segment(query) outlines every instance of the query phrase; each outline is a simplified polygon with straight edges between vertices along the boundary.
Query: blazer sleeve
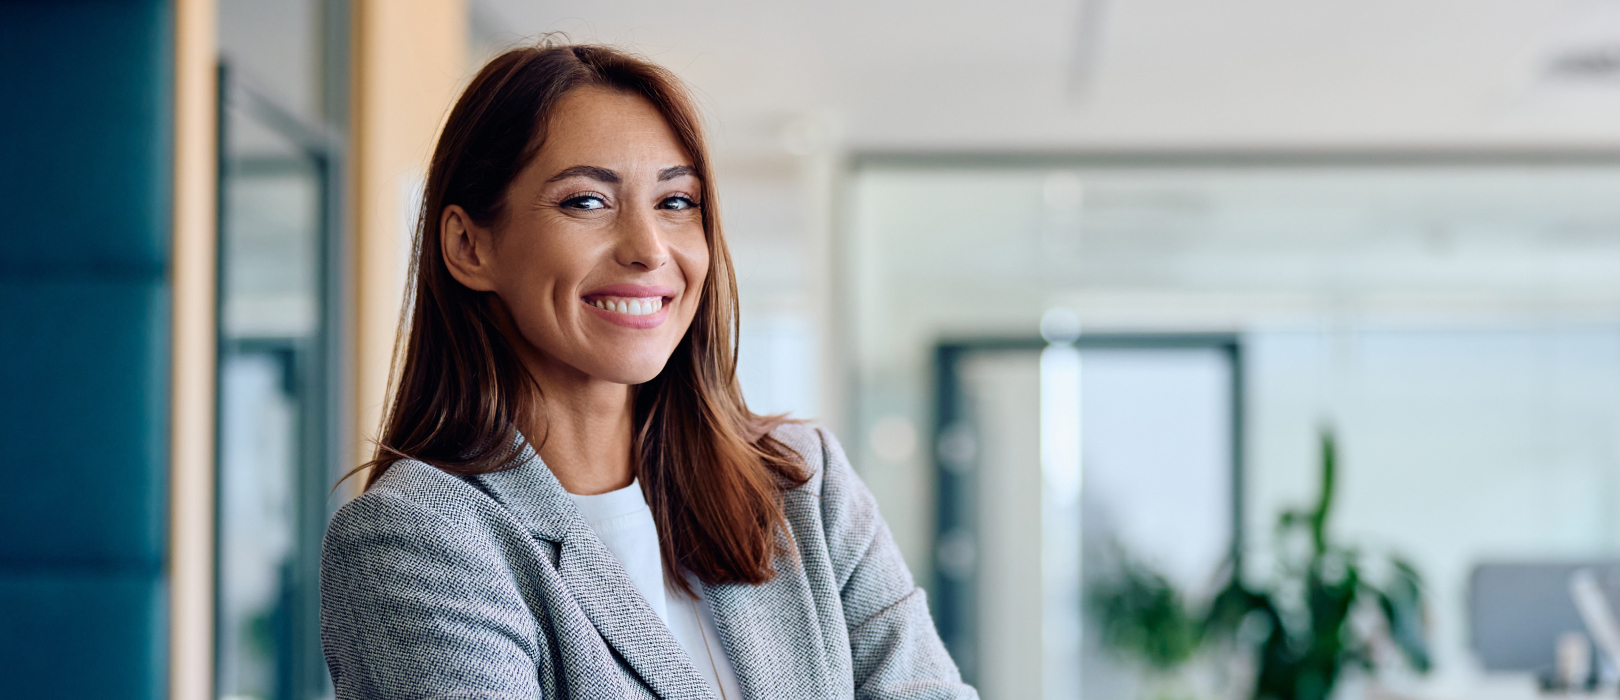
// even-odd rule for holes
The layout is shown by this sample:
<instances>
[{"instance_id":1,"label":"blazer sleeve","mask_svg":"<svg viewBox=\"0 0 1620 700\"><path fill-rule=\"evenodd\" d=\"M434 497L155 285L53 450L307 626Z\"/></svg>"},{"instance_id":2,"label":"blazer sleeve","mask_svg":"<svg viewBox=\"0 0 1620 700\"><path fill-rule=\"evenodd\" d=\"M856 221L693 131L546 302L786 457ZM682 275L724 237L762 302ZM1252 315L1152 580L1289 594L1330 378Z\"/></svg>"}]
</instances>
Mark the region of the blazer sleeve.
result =
<instances>
[{"instance_id":1,"label":"blazer sleeve","mask_svg":"<svg viewBox=\"0 0 1620 700\"><path fill-rule=\"evenodd\" d=\"M962 682L959 671L942 644L927 607L925 591L917 587L884 520L878 512L875 499L854 472L839 442L828 432L819 428L823 450L822 507L828 546L837 577L850 642L856 698L876 700L977 699L976 691Z\"/></svg>"},{"instance_id":2,"label":"blazer sleeve","mask_svg":"<svg viewBox=\"0 0 1620 700\"><path fill-rule=\"evenodd\" d=\"M541 697L537 673L534 619L525 604L514 575L501 558L502 549L474 524L457 522L393 493L368 492L341 509L330 525L324 542L321 572L321 630L324 650L338 700L473 698L528 700Z\"/></svg>"}]
</instances>

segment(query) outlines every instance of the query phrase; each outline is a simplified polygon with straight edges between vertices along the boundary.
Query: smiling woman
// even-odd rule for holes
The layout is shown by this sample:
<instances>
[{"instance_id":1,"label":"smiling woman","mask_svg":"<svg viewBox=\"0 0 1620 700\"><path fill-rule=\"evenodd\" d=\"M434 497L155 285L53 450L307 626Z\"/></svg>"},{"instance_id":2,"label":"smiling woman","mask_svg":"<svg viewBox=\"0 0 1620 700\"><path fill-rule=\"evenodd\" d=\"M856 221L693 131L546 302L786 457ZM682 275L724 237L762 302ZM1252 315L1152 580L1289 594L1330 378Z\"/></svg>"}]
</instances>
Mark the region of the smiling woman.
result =
<instances>
[{"instance_id":1,"label":"smiling woman","mask_svg":"<svg viewBox=\"0 0 1620 700\"><path fill-rule=\"evenodd\" d=\"M335 515L326 538L322 571L322 637L338 698L470 697L487 698L975 698L942 647L925 604L866 488L831 435L801 422L750 412L735 379L736 284L716 208L715 188L698 115L679 82L664 70L622 52L599 46L542 46L509 51L485 66L458 101L437 144L426 187L413 265L414 303L401 334L402 363L374 460L365 465L367 491Z\"/></svg>"}]
</instances>

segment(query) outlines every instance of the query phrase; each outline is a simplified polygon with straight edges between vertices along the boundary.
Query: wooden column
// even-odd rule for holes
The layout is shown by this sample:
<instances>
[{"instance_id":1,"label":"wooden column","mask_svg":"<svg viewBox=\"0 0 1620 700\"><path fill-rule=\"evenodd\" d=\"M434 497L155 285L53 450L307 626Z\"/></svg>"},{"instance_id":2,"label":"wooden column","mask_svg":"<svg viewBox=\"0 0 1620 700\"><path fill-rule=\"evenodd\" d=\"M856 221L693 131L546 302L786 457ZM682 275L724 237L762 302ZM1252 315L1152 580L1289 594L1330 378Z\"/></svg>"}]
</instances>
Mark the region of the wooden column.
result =
<instances>
[{"instance_id":1,"label":"wooden column","mask_svg":"<svg viewBox=\"0 0 1620 700\"><path fill-rule=\"evenodd\" d=\"M467 10L465 0L354 0L351 161L354 175L355 248L354 286L355 314L355 465L370 460L384 410L406 282L406 271L418 213L421 183L440 127L467 76Z\"/></svg>"},{"instance_id":2,"label":"wooden column","mask_svg":"<svg viewBox=\"0 0 1620 700\"><path fill-rule=\"evenodd\" d=\"M215 413L217 229L217 12L214 0L176 0L173 7L175 24L172 261L172 323L169 506L169 697L175 700L211 700L213 666Z\"/></svg>"}]
</instances>

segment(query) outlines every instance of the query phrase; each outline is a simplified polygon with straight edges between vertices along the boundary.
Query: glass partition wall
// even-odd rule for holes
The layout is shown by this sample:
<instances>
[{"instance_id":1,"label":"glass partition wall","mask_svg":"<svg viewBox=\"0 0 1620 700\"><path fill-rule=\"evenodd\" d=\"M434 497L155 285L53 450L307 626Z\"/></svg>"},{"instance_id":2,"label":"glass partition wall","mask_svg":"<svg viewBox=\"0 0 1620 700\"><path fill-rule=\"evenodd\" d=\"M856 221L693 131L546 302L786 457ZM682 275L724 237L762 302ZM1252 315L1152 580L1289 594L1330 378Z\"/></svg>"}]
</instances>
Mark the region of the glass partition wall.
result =
<instances>
[{"instance_id":1,"label":"glass partition wall","mask_svg":"<svg viewBox=\"0 0 1620 700\"><path fill-rule=\"evenodd\" d=\"M1406 670L1386 645L1379 673L1346 672L1341 697L1475 697L1533 691L1536 673L1551 666L1556 638L1479 639L1502 625L1479 600L1520 600L1536 591L1476 590L1476 581L1505 582L1522 570L1568 572L1570 563L1619 559L1620 428L1620 163L1527 153L1398 155L855 157L842 258L858 431L845 438L931 601L950 650L987 699L1036 697L1108 700L1171 692L1193 697L1242 697L1255 672L1239 655L1204 654L1169 673L1103 637L1099 604L1124 561L1160 577L1194 615L1228 579L1233 556L1250 585L1288 591L1287 543L1275 538L1282 513L1312 508L1321 487L1321 434L1331 431L1339 455L1327 536L1366 557L1369 577L1385 577L1391 556L1408 560L1422 577L1433 671ZM1555 579L1551 601L1511 603L1546 619L1578 619ZM1101 347L1121 339L1155 341L1203 338L1203 348ZM1062 320L1078 337L1042 338L1042 318ZM1071 487L1055 458L1073 451ZM1072 487L1074 507L1057 497Z\"/></svg>"},{"instance_id":2,"label":"glass partition wall","mask_svg":"<svg viewBox=\"0 0 1620 700\"><path fill-rule=\"evenodd\" d=\"M342 134L346 101L347 3L334 0L222 1L221 6L219 249L218 471L216 486L215 695L223 700L302 700L330 697L332 691L320 647L318 585L320 546L327 521L341 499L334 487L351 458L345 443L344 289Z\"/></svg>"},{"instance_id":3,"label":"glass partition wall","mask_svg":"<svg viewBox=\"0 0 1620 700\"><path fill-rule=\"evenodd\" d=\"M231 79L229 69L222 69L224 154L221 197L220 295L217 640L220 697L278 699L321 697L327 681L318 638L318 575L320 539L331 510L334 476L331 322L328 270L332 246L333 155L320 133L306 130L272 102Z\"/></svg>"},{"instance_id":4,"label":"glass partition wall","mask_svg":"<svg viewBox=\"0 0 1620 700\"><path fill-rule=\"evenodd\" d=\"M1134 697L1135 679L1108 664L1094 637L1087 646L1081 622L1087 585L1115 572L1120 557L1149 560L1179 587L1199 591L1235 553L1241 456L1241 356L1236 337L1219 334L1093 334L1074 337L1049 333L1051 338L966 340L941 343L934 358L937 375L936 568L932 583L937 626L969 677L1008 696L1041 697L1045 688L1084 688L1086 697Z\"/></svg>"}]
</instances>

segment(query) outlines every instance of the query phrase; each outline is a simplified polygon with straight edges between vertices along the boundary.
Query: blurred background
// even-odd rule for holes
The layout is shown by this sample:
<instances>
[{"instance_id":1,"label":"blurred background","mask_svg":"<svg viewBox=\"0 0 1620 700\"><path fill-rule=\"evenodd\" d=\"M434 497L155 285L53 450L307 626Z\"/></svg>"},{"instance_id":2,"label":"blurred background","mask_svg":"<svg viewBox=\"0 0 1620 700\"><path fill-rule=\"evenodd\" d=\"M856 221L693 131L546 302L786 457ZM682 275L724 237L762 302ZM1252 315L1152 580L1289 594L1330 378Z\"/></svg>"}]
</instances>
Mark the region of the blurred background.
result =
<instances>
[{"instance_id":1,"label":"blurred background","mask_svg":"<svg viewBox=\"0 0 1620 700\"><path fill-rule=\"evenodd\" d=\"M986 699L1508 700L1575 691L1615 694L1620 672L1620 330L1620 0L1228 0L1043 0L801 3L502 0L20 0L0 4L0 193L10 224L0 259L0 535L0 696L308 700L332 694L320 652L315 584L324 522L355 488L337 480L366 457L377 429L426 159L449 104L486 59L548 33L631 48L691 83L709 116L726 233L737 262L742 309L739 374L751 408L813 419L833 429L874 494L960 668Z\"/></svg>"}]
</instances>

